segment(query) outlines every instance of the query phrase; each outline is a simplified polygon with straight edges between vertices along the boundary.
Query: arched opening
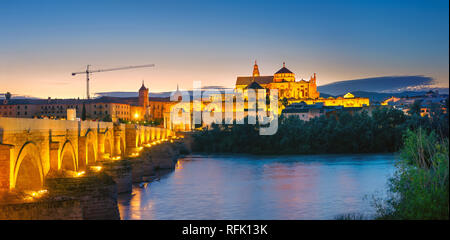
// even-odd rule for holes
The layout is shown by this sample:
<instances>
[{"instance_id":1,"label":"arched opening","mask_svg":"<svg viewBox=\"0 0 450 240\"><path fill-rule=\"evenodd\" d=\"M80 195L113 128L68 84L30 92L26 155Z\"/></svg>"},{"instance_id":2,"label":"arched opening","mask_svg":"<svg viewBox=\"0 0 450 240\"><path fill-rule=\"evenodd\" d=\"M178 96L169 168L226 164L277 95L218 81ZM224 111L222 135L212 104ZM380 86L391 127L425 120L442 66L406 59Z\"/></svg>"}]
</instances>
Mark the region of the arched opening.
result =
<instances>
[{"instance_id":1,"label":"arched opening","mask_svg":"<svg viewBox=\"0 0 450 240\"><path fill-rule=\"evenodd\" d=\"M41 189L43 184L42 181L40 172L38 167L35 162L36 162L30 154L26 154L28 155L23 159L21 164L19 168L19 170L16 181L16 189L23 190L37 190Z\"/></svg>"},{"instance_id":2,"label":"arched opening","mask_svg":"<svg viewBox=\"0 0 450 240\"><path fill-rule=\"evenodd\" d=\"M89 130L86 134L86 150L87 164L89 165L95 163L97 159L97 151L96 136L92 130Z\"/></svg>"},{"instance_id":3,"label":"arched opening","mask_svg":"<svg viewBox=\"0 0 450 240\"><path fill-rule=\"evenodd\" d=\"M141 146L141 134L137 134L137 145L138 147Z\"/></svg>"},{"instance_id":4,"label":"arched opening","mask_svg":"<svg viewBox=\"0 0 450 240\"><path fill-rule=\"evenodd\" d=\"M42 168L40 159L39 154L39 150L34 144L28 143L22 149L19 154L15 171L16 174L14 187L19 190L38 190L42 188L43 184L43 179Z\"/></svg>"},{"instance_id":5,"label":"arched opening","mask_svg":"<svg viewBox=\"0 0 450 240\"><path fill-rule=\"evenodd\" d=\"M126 150L125 146L125 142L123 138L121 136L120 141L120 148L122 157L124 157L126 154L125 150Z\"/></svg>"},{"instance_id":6,"label":"arched opening","mask_svg":"<svg viewBox=\"0 0 450 240\"><path fill-rule=\"evenodd\" d=\"M90 141L87 145L87 160L88 164L92 164L95 163L96 159L95 160L95 155L94 144L91 142Z\"/></svg>"},{"instance_id":7,"label":"arched opening","mask_svg":"<svg viewBox=\"0 0 450 240\"><path fill-rule=\"evenodd\" d=\"M145 130L141 130L141 137L140 135L141 142L139 146L142 144L143 144L147 141L146 140Z\"/></svg>"},{"instance_id":8,"label":"arched opening","mask_svg":"<svg viewBox=\"0 0 450 240\"><path fill-rule=\"evenodd\" d=\"M61 169L64 170L76 171L76 161L74 152L72 144L68 141L63 145L63 146L61 154ZM79 163L79 169L81 164L80 165Z\"/></svg>"},{"instance_id":9,"label":"arched opening","mask_svg":"<svg viewBox=\"0 0 450 240\"><path fill-rule=\"evenodd\" d=\"M105 154L108 154L111 158L112 153L111 155L112 152L111 149L112 149L110 140L108 139L110 138L106 138L105 141L105 147L104 145L105 149Z\"/></svg>"},{"instance_id":10,"label":"arched opening","mask_svg":"<svg viewBox=\"0 0 450 240\"><path fill-rule=\"evenodd\" d=\"M68 170L75 171L76 169L74 164L74 160L72 154L71 155L70 151L66 151L62 156L62 161L61 168L64 170Z\"/></svg>"}]
</instances>

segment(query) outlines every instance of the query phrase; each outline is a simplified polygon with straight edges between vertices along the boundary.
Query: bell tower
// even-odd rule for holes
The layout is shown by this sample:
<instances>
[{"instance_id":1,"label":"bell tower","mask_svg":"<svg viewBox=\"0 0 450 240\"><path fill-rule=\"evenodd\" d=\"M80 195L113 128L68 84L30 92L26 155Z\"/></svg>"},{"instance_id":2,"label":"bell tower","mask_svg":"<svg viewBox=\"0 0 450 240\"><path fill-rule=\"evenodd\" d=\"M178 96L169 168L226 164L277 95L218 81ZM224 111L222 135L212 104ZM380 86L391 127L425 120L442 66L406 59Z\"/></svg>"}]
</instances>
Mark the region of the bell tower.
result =
<instances>
[{"instance_id":1,"label":"bell tower","mask_svg":"<svg viewBox=\"0 0 450 240\"><path fill-rule=\"evenodd\" d=\"M309 98L310 98L314 99L319 98L320 94L317 90L316 79L317 81L316 74L315 72L311 77L308 85Z\"/></svg>"},{"instance_id":2,"label":"bell tower","mask_svg":"<svg viewBox=\"0 0 450 240\"><path fill-rule=\"evenodd\" d=\"M253 72L253 77L259 77L260 75L259 69L257 63L255 59L255 62Z\"/></svg>"},{"instance_id":3,"label":"bell tower","mask_svg":"<svg viewBox=\"0 0 450 240\"><path fill-rule=\"evenodd\" d=\"M139 90L139 98L138 102L139 106L143 106L145 110L149 105L149 89L145 87L144 82L145 81L142 81L142 85L140 89Z\"/></svg>"}]
</instances>

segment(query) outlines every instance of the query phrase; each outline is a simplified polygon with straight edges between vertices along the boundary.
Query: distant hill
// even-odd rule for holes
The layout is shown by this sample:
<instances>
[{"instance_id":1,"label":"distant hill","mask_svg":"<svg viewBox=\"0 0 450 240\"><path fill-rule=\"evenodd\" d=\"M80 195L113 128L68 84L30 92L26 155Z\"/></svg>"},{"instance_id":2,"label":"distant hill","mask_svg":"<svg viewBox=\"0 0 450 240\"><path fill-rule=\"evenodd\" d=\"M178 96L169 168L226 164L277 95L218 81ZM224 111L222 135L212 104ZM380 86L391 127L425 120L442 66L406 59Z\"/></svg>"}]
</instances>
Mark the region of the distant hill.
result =
<instances>
[{"instance_id":1,"label":"distant hill","mask_svg":"<svg viewBox=\"0 0 450 240\"><path fill-rule=\"evenodd\" d=\"M425 95L428 91L407 91L396 93L385 93L371 92L360 91L356 91L351 93L356 97L362 97L369 98L371 102L373 101L380 102L385 100L393 96L396 97L409 97Z\"/></svg>"},{"instance_id":2,"label":"distant hill","mask_svg":"<svg viewBox=\"0 0 450 240\"><path fill-rule=\"evenodd\" d=\"M384 77L379 77L360 79L341 81L329 84L318 86L318 91L321 93L333 95L343 95L348 92L354 93L356 92L395 93L399 93L407 91L414 92L420 92L432 90L437 90L442 93L448 93L448 88L436 88L432 87L433 79L425 76L386 76Z\"/></svg>"},{"instance_id":3,"label":"distant hill","mask_svg":"<svg viewBox=\"0 0 450 240\"><path fill-rule=\"evenodd\" d=\"M40 99L32 96L24 95L20 95L12 94L11 98L16 99ZM0 99L5 99L5 94L7 93L0 93Z\"/></svg>"},{"instance_id":4,"label":"distant hill","mask_svg":"<svg viewBox=\"0 0 450 240\"><path fill-rule=\"evenodd\" d=\"M138 97L138 92L122 92L116 91L118 92L102 92L96 93L95 97L109 96L110 97ZM170 97L170 96L172 92L150 92L148 97ZM212 89L218 89L222 91L230 89L222 86L205 86L202 88L204 92ZM188 91L191 96L192 96L194 91L190 90Z\"/></svg>"},{"instance_id":5,"label":"distant hill","mask_svg":"<svg viewBox=\"0 0 450 240\"><path fill-rule=\"evenodd\" d=\"M118 92L100 92L95 94L95 97L101 97L105 96L114 97L138 97L138 92L122 92L116 91ZM170 92L152 93L153 92L149 93L150 97L168 97L170 96Z\"/></svg>"}]
</instances>

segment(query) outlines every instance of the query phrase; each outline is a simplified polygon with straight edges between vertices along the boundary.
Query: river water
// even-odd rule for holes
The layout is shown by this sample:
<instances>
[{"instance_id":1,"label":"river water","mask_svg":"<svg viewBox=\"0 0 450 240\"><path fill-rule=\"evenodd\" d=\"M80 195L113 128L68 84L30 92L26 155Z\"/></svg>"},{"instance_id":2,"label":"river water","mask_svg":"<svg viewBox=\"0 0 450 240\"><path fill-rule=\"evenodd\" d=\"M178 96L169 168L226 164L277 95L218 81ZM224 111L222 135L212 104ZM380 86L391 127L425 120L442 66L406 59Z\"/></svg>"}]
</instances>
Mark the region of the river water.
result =
<instances>
[{"instance_id":1,"label":"river water","mask_svg":"<svg viewBox=\"0 0 450 240\"><path fill-rule=\"evenodd\" d=\"M356 213L373 216L374 210L370 203L372 195L383 195L386 190L387 179L394 173L394 163L396 156L392 154L371 154L369 155L316 155L282 156L220 155L203 155L189 156L179 159L176 169L162 175L152 182L134 185L132 193L119 195L119 208L122 219L333 219L339 214Z\"/></svg>"}]
</instances>

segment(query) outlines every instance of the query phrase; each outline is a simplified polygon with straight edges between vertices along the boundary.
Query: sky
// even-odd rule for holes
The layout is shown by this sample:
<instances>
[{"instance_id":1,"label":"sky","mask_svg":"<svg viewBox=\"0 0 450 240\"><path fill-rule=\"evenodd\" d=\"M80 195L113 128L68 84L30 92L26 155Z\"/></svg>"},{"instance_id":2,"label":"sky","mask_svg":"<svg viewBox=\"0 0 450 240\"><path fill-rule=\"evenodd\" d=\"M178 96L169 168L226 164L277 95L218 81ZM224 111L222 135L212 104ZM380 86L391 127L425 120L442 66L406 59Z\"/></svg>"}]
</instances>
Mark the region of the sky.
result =
<instances>
[{"instance_id":1,"label":"sky","mask_svg":"<svg viewBox=\"0 0 450 240\"><path fill-rule=\"evenodd\" d=\"M318 86L338 81L379 76L420 75L432 77L438 87L449 87L449 4L448 0L400 1L391 0L337 1L194 1L139 1L135 0L119 1L97 1L1 0L0 5L0 94L8 91L14 94L46 98L82 98L86 96L85 75L72 76L71 73L85 70L87 64L92 65L91 69L98 69L155 63L155 67L92 74L90 85L91 93L114 91L138 91L143 79L152 92L172 91L179 83L180 89L192 89L194 81L201 81L203 86L218 86L233 87L237 76L246 76L252 73L254 59L258 61L261 75L273 75L286 61L286 66L295 73L298 79L308 79L313 73L317 73Z\"/></svg>"}]
</instances>

